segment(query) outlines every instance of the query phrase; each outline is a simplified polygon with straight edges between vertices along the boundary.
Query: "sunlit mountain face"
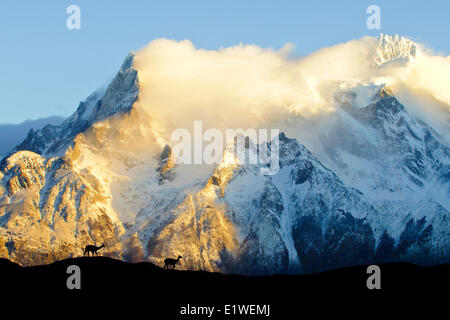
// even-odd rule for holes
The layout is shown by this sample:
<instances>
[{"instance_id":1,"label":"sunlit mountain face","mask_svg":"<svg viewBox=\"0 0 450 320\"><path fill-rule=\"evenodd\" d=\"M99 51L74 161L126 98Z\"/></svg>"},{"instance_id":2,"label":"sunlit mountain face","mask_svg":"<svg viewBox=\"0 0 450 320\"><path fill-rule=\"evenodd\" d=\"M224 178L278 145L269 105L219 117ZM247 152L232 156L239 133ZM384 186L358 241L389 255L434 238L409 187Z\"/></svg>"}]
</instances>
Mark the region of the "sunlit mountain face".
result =
<instances>
[{"instance_id":1,"label":"sunlit mountain face","mask_svg":"<svg viewBox=\"0 0 450 320\"><path fill-rule=\"evenodd\" d=\"M290 58L288 45L278 51L244 45L216 50L200 50L188 41L155 40L138 52L129 54L107 89L94 91L62 125L49 125L40 130L31 130L25 140L11 151L0 163L0 256L25 265L36 265L82 254L86 244L105 244L105 255L129 261L149 261L162 265L165 258L181 255L180 268L256 275L279 273L306 273L364 263L406 261L427 265L449 262L450 252L450 78L450 58L435 55L421 45L403 37L383 35L377 38L367 37L320 50L299 60ZM242 162L236 155L236 139L225 140L219 163L180 163L173 134L182 128L195 140L195 121L202 123L202 133L212 128L224 133L228 129L278 129L280 134L265 141L246 139L245 149L263 149L278 141L279 158L276 174L260 174L267 164Z\"/></svg>"}]
</instances>

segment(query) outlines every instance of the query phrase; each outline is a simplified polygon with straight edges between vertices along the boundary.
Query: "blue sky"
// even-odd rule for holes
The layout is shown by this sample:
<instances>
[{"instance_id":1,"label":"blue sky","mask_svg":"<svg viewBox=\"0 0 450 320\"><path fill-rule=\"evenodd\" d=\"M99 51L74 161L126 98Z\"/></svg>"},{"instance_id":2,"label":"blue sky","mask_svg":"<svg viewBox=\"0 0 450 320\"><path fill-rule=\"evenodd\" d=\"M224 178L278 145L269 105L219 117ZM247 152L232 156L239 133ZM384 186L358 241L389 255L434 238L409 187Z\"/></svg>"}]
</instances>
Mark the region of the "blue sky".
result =
<instances>
[{"instance_id":1,"label":"blue sky","mask_svg":"<svg viewBox=\"0 0 450 320\"><path fill-rule=\"evenodd\" d=\"M1 0L0 5L0 95L0 123L18 123L25 120L54 115L68 116L75 110L79 103L97 88L107 83L115 75L128 51L140 49L152 39L164 37L178 40L189 39L199 48L212 49L244 43L279 49L287 42L295 43L297 54L304 55L323 47L370 35L374 36L383 33L404 35L423 43L437 52L446 55L450 54L449 23L450 1L301 1L266 0L250 1L241 0L175 1L141 1L77 0L69 1L57 0L47 1ZM368 30L366 26L366 8L373 3L381 8L381 30ZM81 7L81 30L66 29L67 8L71 3Z\"/></svg>"}]
</instances>

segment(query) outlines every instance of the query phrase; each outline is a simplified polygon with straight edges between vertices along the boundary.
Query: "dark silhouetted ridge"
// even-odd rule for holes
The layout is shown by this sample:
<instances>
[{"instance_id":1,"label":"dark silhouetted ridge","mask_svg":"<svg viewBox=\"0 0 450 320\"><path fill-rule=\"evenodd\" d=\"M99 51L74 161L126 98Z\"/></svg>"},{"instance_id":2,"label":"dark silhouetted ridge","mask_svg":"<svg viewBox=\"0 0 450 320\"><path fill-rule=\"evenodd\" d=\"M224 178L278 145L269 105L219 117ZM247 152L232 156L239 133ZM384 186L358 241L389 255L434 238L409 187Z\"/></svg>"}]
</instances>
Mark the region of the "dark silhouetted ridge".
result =
<instances>
[{"instance_id":1,"label":"dark silhouetted ridge","mask_svg":"<svg viewBox=\"0 0 450 320\"><path fill-rule=\"evenodd\" d=\"M32 303L36 303L36 299L73 305L80 312L84 311L80 306L87 306L85 301L95 301L96 311L123 312L138 312L132 306L144 306L151 315L163 315L169 319L181 319L179 313L181 307L186 305L213 306L217 309L223 309L225 304L270 304L272 317L252 317L248 319L285 319L308 311L318 312L321 308L325 308L322 312L358 316L358 308L373 308L380 305L383 309L373 309L371 313L393 308L403 315L407 311L402 301L410 302L420 300L419 306L424 306L425 300L432 300L448 289L450 284L449 278L450 264L428 267L422 267L407 263L395 263L381 264L381 290L367 290L366 281L369 276L366 272L368 266L358 266L305 275L280 275L253 277L194 271L168 270L147 262L133 264L105 257L82 257L63 260L47 265L23 267L4 259L0 259L0 279L2 292L15 302L18 297L32 297ZM67 290L66 282L69 275L66 268L71 265L78 265L81 271L81 290ZM246 317L227 317L222 314L217 314L212 319L246 319ZM206 317L186 317L185 319L206 319ZM97 305L102 305L104 309L97 309ZM435 304L441 307L445 304Z\"/></svg>"}]
</instances>

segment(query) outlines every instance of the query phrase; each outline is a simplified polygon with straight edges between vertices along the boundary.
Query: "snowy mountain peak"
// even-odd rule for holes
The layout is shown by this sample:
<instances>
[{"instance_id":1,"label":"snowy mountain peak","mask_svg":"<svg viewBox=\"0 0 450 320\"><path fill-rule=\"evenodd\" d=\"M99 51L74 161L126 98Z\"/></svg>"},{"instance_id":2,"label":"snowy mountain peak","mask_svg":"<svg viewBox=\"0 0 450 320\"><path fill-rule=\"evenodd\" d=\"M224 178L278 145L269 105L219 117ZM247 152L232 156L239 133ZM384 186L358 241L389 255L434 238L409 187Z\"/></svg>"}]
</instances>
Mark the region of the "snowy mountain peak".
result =
<instances>
[{"instance_id":1,"label":"snowy mountain peak","mask_svg":"<svg viewBox=\"0 0 450 320\"><path fill-rule=\"evenodd\" d=\"M74 114L58 126L48 125L42 129L37 131L31 130L24 141L12 151L28 150L46 156L62 155L65 151L72 143L75 136L91 127L92 125L112 116L129 113L138 97L140 86L137 71L134 67L134 53L130 52L127 56L124 61L121 68L107 88L98 90L93 93L84 101L80 103Z\"/></svg>"},{"instance_id":2,"label":"snowy mountain peak","mask_svg":"<svg viewBox=\"0 0 450 320\"><path fill-rule=\"evenodd\" d=\"M379 117L386 119L386 117L390 118L394 115L398 114L400 112L405 110L403 105L397 100L390 88L386 87L382 87L379 91L376 92L372 99L371 104L367 106L367 110L372 116ZM373 117L371 120L373 126L377 122Z\"/></svg>"},{"instance_id":3,"label":"snowy mountain peak","mask_svg":"<svg viewBox=\"0 0 450 320\"><path fill-rule=\"evenodd\" d=\"M379 90L377 90L371 99L371 103L375 103L380 101L381 100L386 99L390 99L395 100L395 101L398 105L398 102L394 95L393 91L387 86L380 86Z\"/></svg>"},{"instance_id":4,"label":"snowy mountain peak","mask_svg":"<svg viewBox=\"0 0 450 320\"><path fill-rule=\"evenodd\" d=\"M122 65L120 70L122 71L126 71L132 69L133 69L133 65L135 56L135 52L134 51L130 51L124 60L123 64Z\"/></svg>"},{"instance_id":5,"label":"snowy mountain peak","mask_svg":"<svg viewBox=\"0 0 450 320\"><path fill-rule=\"evenodd\" d=\"M407 63L414 60L416 53L417 48L415 43L411 40L405 37L402 37L396 34L392 36L385 34L381 34L378 38L378 45L373 54L373 58L374 60L372 65L375 67L380 67L392 63Z\"/></svg>"}]
</instances>

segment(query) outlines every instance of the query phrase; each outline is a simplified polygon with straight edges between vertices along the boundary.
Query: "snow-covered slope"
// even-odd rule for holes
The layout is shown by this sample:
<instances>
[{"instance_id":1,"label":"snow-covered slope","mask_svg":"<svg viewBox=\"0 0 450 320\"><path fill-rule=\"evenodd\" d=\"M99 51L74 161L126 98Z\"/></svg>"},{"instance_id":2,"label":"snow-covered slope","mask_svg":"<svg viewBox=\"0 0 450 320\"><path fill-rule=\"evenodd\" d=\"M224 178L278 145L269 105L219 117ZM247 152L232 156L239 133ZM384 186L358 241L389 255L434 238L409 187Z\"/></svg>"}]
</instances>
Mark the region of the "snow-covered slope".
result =
<instances>
[{"instance_id":1,"label":"snow-covered slope","mask_svg":"<svg viewBox=\"0 0 450 320\"><path fill-rule=\"evenodd\" d=\"M402 105L388 87L375 83L343 84L331 102L336 111L323 117L306 118L294 113L288 114L280 134L280 171L272 176L260 175L260 165L241 164L229 148L224 154L223 161L216 165L198 165L176 164L171 144L149 106L143 107L138 103L143 87L134 64L134 57L131 53L106 91L95 91L63 124L34 131L0 163L0 255L25 265L43 263L81 253L86 244L106 244L105 254L129 261L147 260L160 264L166 257L182 255L181 267L187 269L252 274L265 274L291 272L310 272L356 264L400 260L428 264L448 262L450 249L450 152L445 140L425 122L410 115L406 106ZM381 36L373 51L373 68L382 68L390 63L414 61L415 44L405 38Z\"/></svg>"},{"instance_id":2,"label":"snow-covered slope","mask_svg":"<svg viewBox=\"0 0 450 320\"><path fill-rule=\"evenodd\" d=\"M388 89L381 87L375 94L369 104L362 108L355 105L356 94L351 91L339 94L339 110L334 116L331 131L336 135L318 134L315 149L318 156L326 165L344 179L346 183L359 189L369 197L378 199L434 201L438 202L443 206L450 210L449 194L450 150L443 139L432 128L422 121L414 119L392 94Z\"/></svg>"}]
</instances>

